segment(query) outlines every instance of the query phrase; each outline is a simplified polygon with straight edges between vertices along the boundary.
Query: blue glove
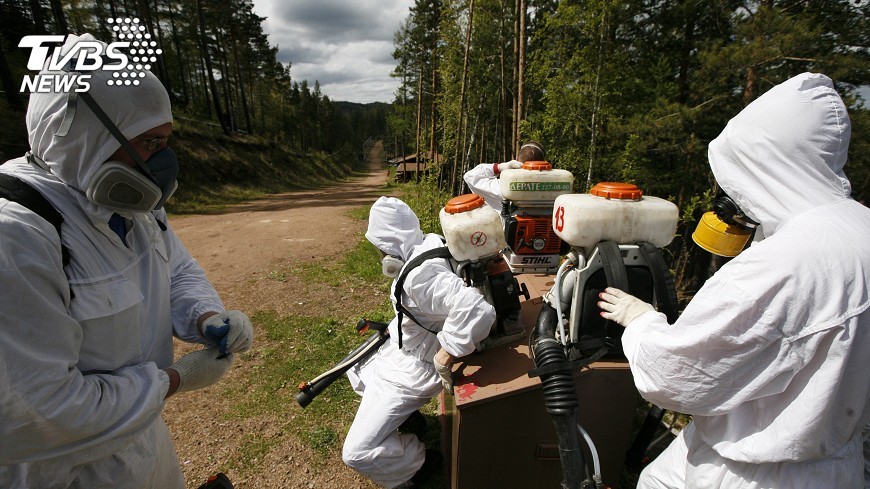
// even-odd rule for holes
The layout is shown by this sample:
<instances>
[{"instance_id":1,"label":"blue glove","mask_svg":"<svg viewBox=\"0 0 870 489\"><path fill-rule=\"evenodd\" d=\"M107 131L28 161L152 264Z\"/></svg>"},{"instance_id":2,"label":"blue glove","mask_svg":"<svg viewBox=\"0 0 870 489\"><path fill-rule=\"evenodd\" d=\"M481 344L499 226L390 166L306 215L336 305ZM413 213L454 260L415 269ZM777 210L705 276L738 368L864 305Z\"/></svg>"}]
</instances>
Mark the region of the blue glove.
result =
<instances>
[{"instance_id":1,"label":"blue glove","mask_svg":"<svg viewBox=\"0 0 870 489\"><path fill-rule=\"evenodd\" d=\"M250 319L240 311L227 311L207 318L202 325L202 330L205 337L211 342L218 345L220 356L223 357L231 353L248 351L251 347L253 340L253 328Z\"/></svg>"}]
</instances>

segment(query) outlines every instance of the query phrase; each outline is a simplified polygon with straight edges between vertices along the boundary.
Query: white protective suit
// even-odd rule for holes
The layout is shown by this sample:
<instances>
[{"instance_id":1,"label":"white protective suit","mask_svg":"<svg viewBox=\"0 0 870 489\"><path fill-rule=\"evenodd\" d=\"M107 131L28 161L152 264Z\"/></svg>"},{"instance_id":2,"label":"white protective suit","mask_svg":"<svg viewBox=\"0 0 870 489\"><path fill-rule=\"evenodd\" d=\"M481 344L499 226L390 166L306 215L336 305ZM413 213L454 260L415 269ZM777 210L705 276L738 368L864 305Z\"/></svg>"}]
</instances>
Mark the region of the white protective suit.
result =
<instances>
[{"instance_id":1,"label":"white protective suit","mask_svg":"<svg viewBox=\"0 0 870 489\"><path fill-rule=\"evenodd\" d=\"M470 192L481 196L490 207L494 208L497 212L501 213L503 197L500 188L499 179L495 169L497 165L490 163L484 163L476 166L464 174L463 178L469 188ZM510 162L520 163L517 159Z\"/></svg>"},{"instance_id":2,"label":"white protective suit","mask_svg":"<svg viewBox=\"0 0 870 489\"><path fill-rule=\"evenodd\" d=\"M343 447L343 459L346 464L384 487L393 488L409 480L423 464L425 445L412 434L399 434L396 430L409 415L423 406L443 389L432 360L441 347L456 358L472 353L480 341L486 338L496 318L495 310L474 287L466 287L445 259L431 259L409 272L404 285L403 304L431 333L405 316L403 320L403 349L398 349L398 326L396 317L389 323L390 339L367 363L347 372L351 384L362 400ZM380 250L407 262L420 253L444 245L439 235L423 235L416 215L405 203L395 198L382 197L372 206L366 238Z\"/></svg>"},{"instance_id":3,"label":"white protective suit","mask_svg":"<svg viewBox=\"0 0 870 489\"><path fill-rule=\"evenodd\" d=\"M870 354L870 210L850 198L851 187L844 173L851 131L848 114L829 77L805 72L769 90L732 119L709 147L709 159L716 181L748 216L761 224L756 242L717 271L698 292L675 323L669 326L661 313L647 312L630 323L621 339L639 392L648 400L664 408L693 415L693 421L643 473L638 488L710 488L857 489L863 487L862 429L870 417L870 383L867 376Z\"/></svg>"},{"instance_id":4,"label":"white protective suit","mask_svg":"<svg viewBox=\"0 0 870 489\"><path fill-rule=\"evenodd\" d=\"M128 247L107 224L113 212L90 204L83 191L100 165L121 146L80 99L67 135L56 135L67 112L67 94L32 94L26 118L32 152L44 161L50 172L19 157L2 165L0 170L26 181L47 198L64 217L61 239L52 225L16 203L0 198L0 329L0 487L7 489L32 488L46 489L75 488L173 489L186 487L171 439L161 415L170 380L164 371L173 361L173 334L185 341L206 343L195 322L206 311L224 311L223 305L199 266L170 228L163 231L156 220L166 221L165 212L131 214L126 237ZM128 139L172 120L168 96L158 79L149 72L138 86L107 86L108 72L95 72L90 93ZM61 260L61 241L68 247L72 261L63 269Z\"/></svg>"}]
</instances>

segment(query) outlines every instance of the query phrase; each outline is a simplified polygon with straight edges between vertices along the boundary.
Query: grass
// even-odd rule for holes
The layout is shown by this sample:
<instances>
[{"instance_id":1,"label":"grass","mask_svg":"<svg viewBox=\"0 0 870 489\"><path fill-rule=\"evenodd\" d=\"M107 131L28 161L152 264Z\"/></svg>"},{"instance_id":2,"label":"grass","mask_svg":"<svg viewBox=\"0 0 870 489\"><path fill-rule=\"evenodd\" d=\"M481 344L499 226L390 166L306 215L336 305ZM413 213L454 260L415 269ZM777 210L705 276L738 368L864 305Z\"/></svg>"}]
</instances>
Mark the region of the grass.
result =
<instances>
[{"instance_id":1,"label":"grass","mask_svg":"<svg viewBox=\"0 0 870 489\"><path fill-rule=\"evenodd\" d=\"M305 263L292 271L297 274L307 283L325 283L333 287L343 286L352 287L374 287L384 292L388 291L389 283L382 274L379 262L379 255L375 247L363 239L356 244L354 248L338 261L330 261L326 260L310 263Z\"/></svg>"},{"instance_id":2,"label":"grass","mask_svg":"<svg viewBox=\"0 0 870 489\"><path fill-rule=\"evenodd\" d=\"M266 417L274 421L270 428L283 436L292 436L320 455L311 470L322 470L326 462L341 456L341 444L359 405L359 397L344 378L339 379L325 390L303 411L295 401L298 383L312 379L330 368L366 339L355 332L355 325L360 317L383 322L391 320L393 313L389 299L371 309L363 310L353 304L343 307L340 314L324 316L279 316L273 312L261 311L253 314L252 321L263 329L267 340L247 360L255 371L245 377L227 395L237 399L228 415L235 418L249 419ZM341 260L325 260L293 269L276 270L270 273L270 279L284 281L290 274L300 276L307 284L321 283L341 287L363 287L388 292L390 280L382 275L377 252L363 237ZM232 468L244 473L258 469L275 440L256 432L246 434L241 457L232 463ZM435 417L438 407L437 399L433 399L422 410L428 415L429 431L424 442L430 447L440 447L440 426ZM367 220L369 206L363 206L348 212L354 219ZM422 489L444 488L444 481L437 477Z\"/></svg>"}]
</instances>

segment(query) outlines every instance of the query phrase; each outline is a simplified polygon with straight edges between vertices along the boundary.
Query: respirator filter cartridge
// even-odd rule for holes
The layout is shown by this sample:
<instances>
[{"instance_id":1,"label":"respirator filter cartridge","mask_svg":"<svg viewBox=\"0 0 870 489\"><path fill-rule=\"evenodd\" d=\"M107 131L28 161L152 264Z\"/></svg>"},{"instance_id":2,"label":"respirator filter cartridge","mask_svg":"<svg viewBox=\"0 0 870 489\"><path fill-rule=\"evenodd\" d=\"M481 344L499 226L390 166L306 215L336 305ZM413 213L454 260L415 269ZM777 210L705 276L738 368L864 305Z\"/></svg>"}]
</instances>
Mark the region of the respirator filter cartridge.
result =
<instances>
[{"instance_id":1,"label":"respirator filter cartridge","mask_svg":"<svg viewBox=\"0 0 870 489\"><path fill-rule=\"evenodd\" d=\"M738 255L744 248L752 235L752 231L735 225L730 225L720 219L713 211L703 214L692 236L693 241L699 246L709 252L724 257L733 257Z\"/></svg>"}]
</instances>

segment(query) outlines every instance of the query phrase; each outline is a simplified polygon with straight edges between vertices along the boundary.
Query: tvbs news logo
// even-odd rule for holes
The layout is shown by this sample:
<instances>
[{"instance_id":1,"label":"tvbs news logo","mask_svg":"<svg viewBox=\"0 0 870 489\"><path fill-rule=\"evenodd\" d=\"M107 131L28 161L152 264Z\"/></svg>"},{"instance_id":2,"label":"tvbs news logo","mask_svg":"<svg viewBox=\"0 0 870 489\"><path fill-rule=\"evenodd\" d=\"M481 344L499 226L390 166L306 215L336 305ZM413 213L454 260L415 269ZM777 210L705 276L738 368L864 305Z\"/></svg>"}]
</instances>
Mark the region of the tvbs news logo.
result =
<instances>
[{"instance_id":1,"label":"tvbs news logo","mask_svg":"<svg viewBox=\"0 0 870 489\"><path fill-rule=\"evenodd\" d=\"M138 18L109 18L107 22L120 40L106 44L94 41L83 40L78 42L64 55L59 45L64 41L65 35L30 35L22 38L18 47L31 49L27 64L27 70L39 72L44 69L52 73L42 73L34 75L25 75L20 89L20 93L51 93L86 92L91 88L91 72L101 70L112 72L112 77L106 81L106 85L115 86L138 85L145 74L157 60L156 55L162 54L162 50L157 48L157 43L140 23Z\"/></svg>"}]
</instances>

